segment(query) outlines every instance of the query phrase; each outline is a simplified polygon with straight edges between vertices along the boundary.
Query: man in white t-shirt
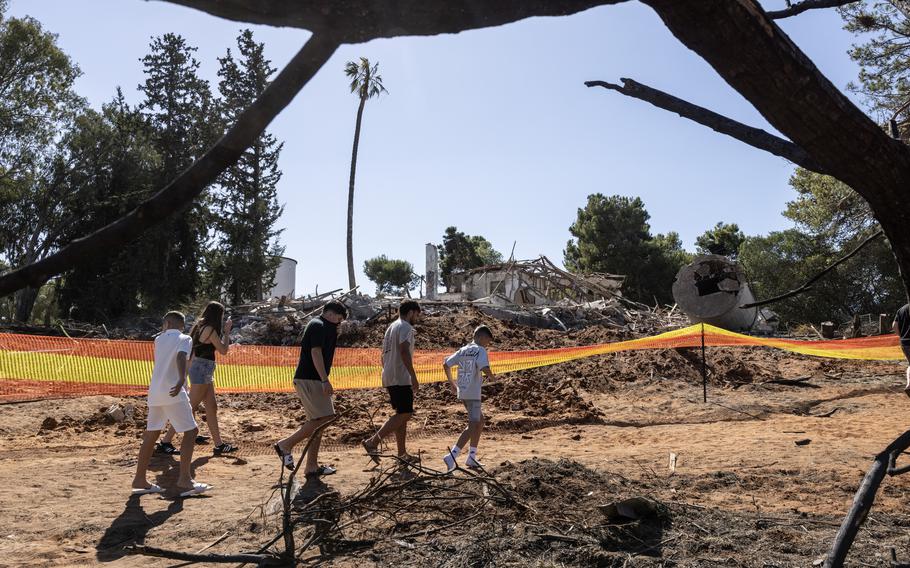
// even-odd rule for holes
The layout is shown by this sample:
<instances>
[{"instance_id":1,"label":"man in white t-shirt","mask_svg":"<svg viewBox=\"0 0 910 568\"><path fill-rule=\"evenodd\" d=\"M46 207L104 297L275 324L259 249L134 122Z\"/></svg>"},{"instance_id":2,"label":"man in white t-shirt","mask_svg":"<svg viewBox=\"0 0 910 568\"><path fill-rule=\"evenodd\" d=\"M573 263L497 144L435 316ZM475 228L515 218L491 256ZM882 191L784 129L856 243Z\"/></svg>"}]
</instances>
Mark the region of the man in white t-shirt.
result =
<instances>
[{"instance_id":1,"label":"man in white t-shirt","mask_svg":"<svg viewBox=\"0 0 910 568\"><path fill-rule=\"evenodd\" d=\"M182 498L202 493L210 489L210 485L194 482L190 471L195 440L198 430L185 388L188 362L192 348L192 337L181 333L185 326L185 319L183 313L172 311L165 315L161 333L156 338L154 344L154 366L149 388L147 428L143 436L138 458L136 474L132 483L132 495L139 495L165 492L160 486L148 482L146 477L147 469L157 440L169 421L177 432L183 434L180 453L177 489Z\"/></svg>"},{"instance_id":2,"label":"man in white t-shirt","mask_svg":"<svg viewBox=\"0 0 910 568\"><path fill-rule=\"evenodd\" d=\"M449 472L455 469L457 458L463 447L470 441L469 454L465 465L470 468L482 468L482 464L477 459L477 449L484 424L484 419L481 408L481 390L484 377L488 380L493 377L486 348L493 340L492 331L486 326L480 326L473 332L473 341L446 358L442 366L451 390L465 406L468 414L468 424L448 453L443 458ZM452 367L457 367L457 383L453 379L451 372Z\"/></svg>"},{"instance_id":3,"label":"man in white t-shirt","mask_svg":"<svg viewBox=\"0 0 910 568\"><path fill-rule=\"evenodd\" d=\"M384 335L381 358L382 366L382 384L387 390L395 414L389 418L376 434L362 442L363 448L378 463L378 448L382 439L394 433L397 443L398 457L407 462L413 462L417 459L406 452L407 424L414 412L414 397L419 386L413 362L415 335L414 325L419 321L421 309L417 301L409 300L402 303L399 308L400 317L388 327Z\"/></svg>"}]
</instances>

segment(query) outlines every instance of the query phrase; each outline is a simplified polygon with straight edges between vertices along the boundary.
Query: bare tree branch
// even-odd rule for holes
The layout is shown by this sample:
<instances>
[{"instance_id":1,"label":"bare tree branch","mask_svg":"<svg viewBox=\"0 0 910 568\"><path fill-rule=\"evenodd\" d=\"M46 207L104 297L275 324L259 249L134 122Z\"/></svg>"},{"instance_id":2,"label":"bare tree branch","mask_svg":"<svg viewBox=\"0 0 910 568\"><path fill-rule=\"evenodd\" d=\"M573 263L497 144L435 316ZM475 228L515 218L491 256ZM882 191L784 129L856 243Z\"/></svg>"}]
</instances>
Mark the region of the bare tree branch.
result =
<instances>
[{"instance_id":1,"label":"bare tree branch","mask_svg":"<svg viewBox=\"0 0 910 568\"><path fill-rule=\"evenodd\" d=\"M571 15L597 6L623 3L628 0L500 0L493 2L486 0L401 0L394 2L366 2L362 0L317 0L299 1L277 0L165 0L172 3L194 8L227 19L276 26L289 26L307 29L317 34L324 33L329 34L341 43L359 43L378 38L412 35L433 35L498 26L531 17Z\"/></svg>"},{"instance_id":2,"label":"bare tree branch","mask_svg":"<svg viewBox=\"0 0 910 568\"><path fill-rule=\"evenodd\" d=\"M825 173L819 165L799 146L787 140L773 135L761 129L749 126L687 101L627 78L621 78L623 85L619 85L601 81L586 81L585 85L589 87L599 86L646 102L708 127L717 132L727 135L754 147L784 158L806 169L821 173Z\"/></svg>"},{"instance_id":3,"label":"bare tree branch","mask_svg":"<svg viewBox=\"0 0 910 568\"><path fill-rule=\"evenodd\" d=\"M790 5L785 9L774 11L768 11L767 14L771 19L781 19L798 15L806 11L816 9L825 9L838 7L854 3L860 0L805 0L796 4Z\"/></svg>"},{"instance_id":4,"label":"bare tree branch","mask_svg":"<svg viewBox=\"0 0 910 568\"><path fill-rule=\"evenodd\" d=\"M864 240L850 252L839 259L805 282L802 286L780 295L769 299L743 305L739 308L744 309L763 306L789 298L809 290L810 286L836 267L850 258L854 256L870 243L880 237L884 236L883 230L878 230Z\"/></svg>"},{"instance_id":5,"label":"bare tree branch","mask_svg":"<svg viewBox=\"0 0 910 568\"><path fill-rule=\"evenodd\" d=\"M256 140L278 113L286 107L300 90L315 74L334 52L338 45L336 41L314 34L262 94L244 111L226 134L209 150L163 189L123 217L90 235L76 240L47 258L0 276L0 298L26 286L38 287L51 277L70 269L85 260L104 256L136 238L149 228L161 222L173 214L191 205L194 199L226 168L236 162L246 148Z\"/></svg>"}]
</instances>

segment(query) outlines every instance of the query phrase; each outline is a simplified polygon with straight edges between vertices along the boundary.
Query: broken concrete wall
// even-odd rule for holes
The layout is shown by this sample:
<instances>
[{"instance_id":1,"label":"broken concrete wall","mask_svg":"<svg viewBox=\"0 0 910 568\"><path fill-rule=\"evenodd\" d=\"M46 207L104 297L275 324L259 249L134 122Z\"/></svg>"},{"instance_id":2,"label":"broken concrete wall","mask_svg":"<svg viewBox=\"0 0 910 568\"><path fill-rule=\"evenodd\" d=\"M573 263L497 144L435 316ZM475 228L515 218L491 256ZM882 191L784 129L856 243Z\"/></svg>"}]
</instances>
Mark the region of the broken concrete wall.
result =
<instances>
[{"instance_id":1,"label":"broken concrete wall","mask_svg":"<svg viewBox=\"0 0 910 568\"><path fill-rule=\"evenodd\" d=\"M466 275L463 285L463 291L467 300L475 300L493 295L502 296L515 304L536 305L547 305L552 303L549 299L533 290L533 277L529 278L516 271L508 271L504 269L484 272L473 272Z\"/></svg>"}]
</instances>

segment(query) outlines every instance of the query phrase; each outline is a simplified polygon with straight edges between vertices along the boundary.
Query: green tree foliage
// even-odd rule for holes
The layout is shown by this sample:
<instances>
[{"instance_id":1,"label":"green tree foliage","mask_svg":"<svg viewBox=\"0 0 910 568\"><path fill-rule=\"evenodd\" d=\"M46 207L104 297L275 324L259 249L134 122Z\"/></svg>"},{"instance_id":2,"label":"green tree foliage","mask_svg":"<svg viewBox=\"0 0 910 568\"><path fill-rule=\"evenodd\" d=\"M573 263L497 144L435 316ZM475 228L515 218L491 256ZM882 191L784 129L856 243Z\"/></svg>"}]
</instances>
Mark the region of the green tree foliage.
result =
<instances>
[{"instance_id":1,"label":"green tree foliage","mask_svg":"<svg viewBox=\"0 0 910 568\"><path fill-rule=\"evenodd\" d=\"M740 246L746 237L736 224L727 224L719 221L713 228L708 230L696 239L696 247L699 254L713 254L725 256L736 259Z\"/></svg>"},{"instance_id":2,"label":"green tree foliage","mask_svg":"<svg viewBox=\"0 0 910 568\"><path fill-rule=\"evenodd\" d=\"M3 18L2 13L4 5L0 3L0 196L6 195L21 176L27 176L33 168L41 166L44 157L53 152L56 133L71 121L85 103L72 89L74 81L81 73L78 67L56 44L56 35L44 30L39 22L31 17L19 18Z\"/></svg>"},{"instance_id":3,"label":"green tree foliage","mask_svg":"<svg viewBox=\"0 0 910 568\"><path fill-rule=\"evenodd\" d=\"M789 183L797 193L796 199L788 203L783 215L794 222L800 230L829 242L839 248L878 230L879 226L867 202L847 185L831 177L797 168L791 178Z\"/></svg>"},{"instance_id":4,"label":"green tree foliage","mask_svg":"<svg viewBox=\"0 0 910 568\"><path fill-rule=\"evenodd\" d=\"M214 245L207 255L207 278L211 295L220 296L221 289L227 291L231 302L238 304L245 300L262 299L264 290L271 287L284 249L278 242L280 231L275 226L284 208L278 204L277 185L282 175L278 163L282 146L272 134L264 133L246 150L236 164L225 171L214 194L212 226L216 232ZM237 38L239 62L229 50L220 60L219 89L221 96L220 108L224 122L230 123L264 91L275 70L264 56L264 45L255 41L251 30L244 30Z\"/></svg>"},{"instance_id":5,"label":"green tree foliage","mask_svg":"<svg viewBox=\"0 0 910 568\"><path fill-rule=\"evenodd\" d=\"M364 108L367 100L377 97L386 91L383 81L378 69L378 63L372 65L367 58L361 57L359 63L348 61L345 66L345 74L350 80L350 92L358 97L359 103L356 117L349 182L347 221L347 254L349 286L352 290L356 285L353 255L353 204L357 161Z\"/></svg>"},{"instance_id":6,"label":"green tree foliage","mask_svg":"<svg viewBox=\"0 0 910 568\"><path fill-rule=\"evenodd\" d=\"M881 119L889 119L894 111L910 100L910 3L905 0L871 0L863 2L856 2L840 8L847 30L859 35L862 41L851 49L850 56L860 65L859 83L849 85L852 90L863 95L870 109L877 112ZM905 139L908 133L906 126L902 129Z\"/></svg>"},{"instance_id":7,"label":"green tree foliage","mask_svg":"<svg viewBox=\"0 0 910 568\"><path fill-rule=\"evenodd\" d=\"M58 133L66 130L85 103L73 90L73 83L80 73L79 69L57 45L55 35L46 31L34 18L10 18L3 16L7 3L0 3L0 254L12 268L40 260L53 252L61 229L67 221L63 206L68 196L61 193L62 180L57 175ZM39 289L27 287L16 294L15 318L22 321L29 320Z\"/></svg>"},{"instance_id":8,"label":"green tree foliage","mask_svg":"<svg viewBox=\"0 0 910 568\"><path fill-rule=\"evenodd\" d=\"M151 41L149 54L142 58L146 80L137 87L146 96L139 108L152 129L154 144L161 161L156 185L159 189L168 183L200 156L223 130L207 81L198 78L199 63L194 56L196 48L191 46L179 35L168 33ZM146 260L146 270L140 275L144 305L155 312L185 302L194 297L199 286L202 252L212 226L209 210L210 197L207 192L191 207L151 230L139 240L137 253Z\"/></svg>"},{"instance_id":9,"label":"green tree foliage","mask_svg":"<svg viewBox=\"0 0 910 568\"><path fill-rule=\"evenodd\" d=\"M490 242L482 236L472 236L460 231L454 225L446 228L441 245L437 246L439 254L440 268L440 275L443 282L448 288L450 284L450 278L453 273L468 270L482 266L501 263L503 259L502 254L495 250Z\"/></svg>"},{"instance_id":10,"label":"green tree foliage","mask_svg":"<svg viewBox=\"0 0 910 568\"><path fill-rule=\"evenodd\" d=\"M113 102L103 105L102 112L88 111L76 121L75 129L64 138L68 165L66 187L83 198L68 201L67 209L72 220L59 240L64 243L83 236L110 223L135 207L158 188L161 164L152 129L139 110L128 105L119 91ZM65 276L60 290L59 299L63 315L83 320L110 322L121 316L140 312L144 306L142 278L155 260L145 257L146 243L138 242L119 250L112 250L106 258L83 263Z\"/></svg>"},{"instance_id":11,"label":"green tree foliage","mask_svg":"<svg viewBox=\"0 0 910 568\"><path fill-rule=\"evenodd\" d=\"M788 203L784 216L796 223L793 229L771 233L766 237L748 237L740 248L740 261L747 271L759 298L772 297L795 288L847 253L879 228L866 202L847 186L829 177L799 169L791 177L790 184L797 192L797 198ZM829 320L845 322L858 313L892 313L906 300L894 258L885 239L879 239L864 247L863 252L840 265L813 286L812 290L770 306L785 320L798 323Z\"/></svg>"},{"instance_id":12,"label":"green tree foliage","mask_svg":"<svg viewBox=\"0 0 910 568\"><path fill-rule=\"evenodd\" d=\"M377 285L376 294L409 294L409 290L415 288L419 283L419 276L415 276L413 266L407 261L396 259L389 259L384 254L364 262L364 272L369 279Z\"/></svg>"},{"instance_id":13,"label":"green tree foliage","mask_svg":"<svg viewBox=\"0 0 910 568\"><path fill-rule=\"evenodd\" d=\"M68 150L72 155L71 187L86 189L95 199L73 206L75 220L62 242L83 236L115 220L171 181L201 154L222 129L208 85L196 75L199 65L193 56L195 50L181 36L166 34L151 41L149 54L142 59L146 81L138 87L146 98L135 108L130 108L120 95L100 113L88 112L83 116L68 141ZM210 198L206 193L197 203L147 232L134 242L101 261L84 263L66 276L60 292L60 300L65 314L85 320L111 321L122 315L161 310L184 303L195 296L199 287L202 251L212 229L209 212Z\"/></svg>"},{"instance_id":14,"label":"green tree foliage","mask_svg":"<svg viewBox=\"0 0 910 568\"><path fill-rule=\"evenodd\" d=\"M691 256L683 250L680 238L676 233L651 235L648 221L650 217L641 199L616 195L607 197L601 194L589 195L586 206L578 210L577 219L569 228L574 239L568 241L564 254L566 267L572 271L584 273L600 272L627 275L622 292L627 296L638 301L650 303L656 298L659 302L667 303L672 301L671 287L676 274L682 266L691 260Z\"/></svg>"}]
</instances>

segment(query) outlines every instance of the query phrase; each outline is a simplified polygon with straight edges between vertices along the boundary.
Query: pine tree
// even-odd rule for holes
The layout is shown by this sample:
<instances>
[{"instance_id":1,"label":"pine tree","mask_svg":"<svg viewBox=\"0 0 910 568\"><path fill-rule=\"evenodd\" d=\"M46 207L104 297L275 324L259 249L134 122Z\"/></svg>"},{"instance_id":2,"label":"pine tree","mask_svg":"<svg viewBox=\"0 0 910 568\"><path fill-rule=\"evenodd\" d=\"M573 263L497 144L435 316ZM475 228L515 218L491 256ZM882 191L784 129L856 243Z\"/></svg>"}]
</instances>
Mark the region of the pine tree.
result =
<instances>
[{"instance_id":1,"label":"pine tree","mask_svg":"<svg viewBox=\"0 0 910 568\"><path fill-rule=\"evenodd\" d=\"M277 241L281 231L274 227L283 210L277 199L277 184L282 174L277 166L282 146L272 134L264 133L243 154L236 164L225 171L220 179L220 186L214 197L213 212L213 226L216 231L216 244L208 256L210 288L225 291L233 303L262 298L267 287L271 287L283 248ZM252 31L246 29L237 37L238 56L236 60L229 48L224 58L219 58L219 91L221 95L221 117L229 124L264 91L275 69L264 56L264 45L254 40Z\"/></svg>"},{"instance_id":2,"label":"pine tree","mask_svg":"<svg viewBox=\"0 0 910 568\"><path fill-rule=\"evenodd\" d=\"M142 58L146 80L137 88L145 94L145 100L139 107L154 132L154 142L161 159L156 188L164 187L191 164L212 143L222 130L208 82L197 77L199 63L194 57L195 47L189 46L182 36L169 33L152 40L149 54ZM179 213L141 238L138 252L146 261L146 270L141 279L143 303L146 309L158 310L184 302L195 296L200 281L199 274L202 252L209 233L208 196L204 194L191 208Z\"/></svg>"}]
</instances>

